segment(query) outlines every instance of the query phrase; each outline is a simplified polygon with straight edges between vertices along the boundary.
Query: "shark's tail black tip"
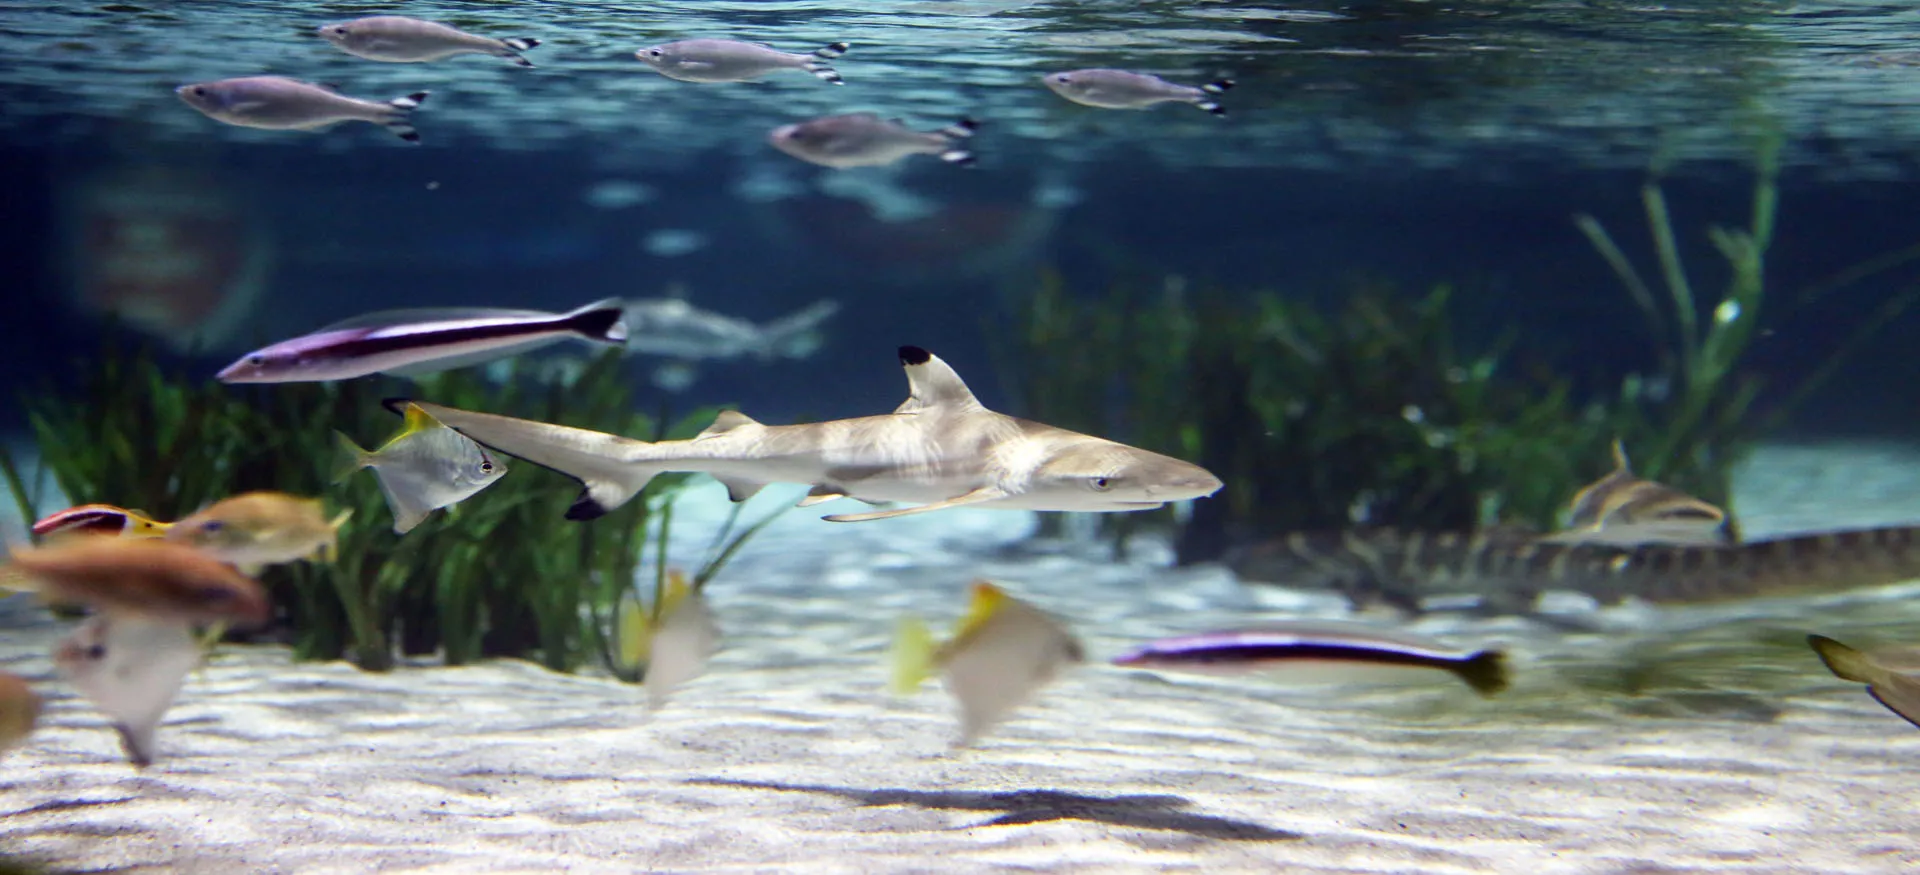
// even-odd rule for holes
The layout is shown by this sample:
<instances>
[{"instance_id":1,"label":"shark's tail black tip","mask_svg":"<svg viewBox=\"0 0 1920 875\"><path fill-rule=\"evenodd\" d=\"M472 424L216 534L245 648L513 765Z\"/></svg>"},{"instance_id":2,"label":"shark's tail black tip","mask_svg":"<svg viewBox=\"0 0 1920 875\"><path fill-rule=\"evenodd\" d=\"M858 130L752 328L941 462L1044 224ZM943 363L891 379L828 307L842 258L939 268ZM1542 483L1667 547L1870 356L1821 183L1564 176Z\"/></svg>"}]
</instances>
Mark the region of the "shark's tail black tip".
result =
<instances>
[{"instance_id":1,"label":"shark's tail black tip","mask_svg":"<svg viewBox=\"0 0 1920 875\"><path fill-rule=\"evenodd\" d=\"M898 348L898 354L902 364L909 366L926 364L931 358L931 353L920 347L909 345L903 345Z\"/></svg>"},{"instance_id":2,"label":"shark's tail black tip","mask_svg":"<svg viewBox=\"0 0 1920 875\"><path fill-rule=\"evenodd\" d=\"M573 521L589 521L605 515L609 509L591 497L587 492L583 491L579 498L573 503L565 513L564 518Z\"/></svg>"}]
</instances>

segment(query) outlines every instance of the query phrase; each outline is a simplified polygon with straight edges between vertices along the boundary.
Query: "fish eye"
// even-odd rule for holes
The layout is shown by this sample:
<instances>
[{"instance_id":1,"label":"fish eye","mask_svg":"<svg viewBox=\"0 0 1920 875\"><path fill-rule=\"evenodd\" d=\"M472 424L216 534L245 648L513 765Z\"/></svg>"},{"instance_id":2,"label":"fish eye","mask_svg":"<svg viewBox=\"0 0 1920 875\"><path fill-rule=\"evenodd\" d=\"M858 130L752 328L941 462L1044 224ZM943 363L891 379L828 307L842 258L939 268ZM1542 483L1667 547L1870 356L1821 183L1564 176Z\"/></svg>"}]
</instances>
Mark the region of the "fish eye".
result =
<instances>
[{"instance_id":1,"label":"fish eye","mask_svg":"<svg viewBox=\"0 0 1920 875\"><path fill-rule=\"evenodd\" d=\"M1112 478L1097 476L1089 479L1088 484L1094 491L1101 492L1109 491L1113 485Z\"/></svg>"},{"instance_id":2,"label":"fish eye","mask_svg":"<svg viewBox=\"0 0 1920 875\"><path fill-rule=\"evenodd\" d=\"M206 92L206 88L203 86L193 86L190 90L191 93L196 96L205 96Z\"/></svg>"},{"instance_id":3,"label":"fish eye","mask_svg":"<svg viewBox=\"0 0 1920 875\"><path fill-rule=\"evenodd\" d=\"M1059 74L1056 78L1057 81L1062 84L1071 84L1071 78L1066 74Z\"/></svg>"},{"instance_id":4,"label":"fish eye","mask_svg":"<svg viewBox=\"0 0 1920 875\"><path fill-rule=\"evenodd\" d=\"M100 660L105 658L106 652L104 645L96 643L89 646L84 652L84 656L89 660Z\"/></svg>"},{"instance_id":5,"label":"fish eye","mask_svg":"<svg viewBox=\"0 0 1920 875\"><path fill-rule=\"evenodd\" d=\"M479 465L481 473L492 473L495 469L494 464L490 461L484 461Z\"/></svg>"},{"instance_id":6,"label":"fish eye","mask_svg":"<svg viewBox=\"0 0 1920 875\"><path fill-rule=\"evenodd\" d=\"M200 528L204 532L212 533L221 531L224 527L224 521L215 519L217 520L209 520L203 523Z\"/></svg>"},{"instance_id":7,"label":"fish eye","mask_svg":"<svg viewBox=\"0 0 1920 875\"><path fill-rule=\"evenodd\" d=\"M658 58L662 57L664 53L659 49L648 49L646 53L649 57Z\"/></svg>"},{"instance_id":8,"label":"fish eye","mask_svg":"<svg viewBox=\"0 0 1920 875\"><path fill-rule=\"evenodd\" d=\"M249 365L256 367L264 366L265 362L265 357L258 354L248 355L246 360Z\"/></svg>"}]
</instances>

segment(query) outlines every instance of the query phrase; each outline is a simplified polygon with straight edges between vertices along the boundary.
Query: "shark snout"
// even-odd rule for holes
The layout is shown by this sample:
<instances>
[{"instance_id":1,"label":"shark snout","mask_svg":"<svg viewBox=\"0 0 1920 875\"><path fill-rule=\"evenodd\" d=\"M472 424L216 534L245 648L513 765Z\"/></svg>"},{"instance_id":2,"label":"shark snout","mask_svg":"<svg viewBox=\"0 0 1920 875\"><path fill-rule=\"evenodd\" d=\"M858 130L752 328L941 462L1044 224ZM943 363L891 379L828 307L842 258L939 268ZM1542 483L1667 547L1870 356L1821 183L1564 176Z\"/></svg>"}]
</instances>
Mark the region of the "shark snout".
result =
<instances>
[{"instance_id":1,"label":"shark snout","mask_svg":"<svg viewBox=\"0 0 1920 875\"><path fill-rule=\"evenodd\" d=\"M1223 487L1223 482L1210 472L1196 467L1191 471L1178 474L1163 479L1147 490L1154 499L1165 501L1175 501L1201 498L1213 495Z\"/></svg>"}]
</instances>

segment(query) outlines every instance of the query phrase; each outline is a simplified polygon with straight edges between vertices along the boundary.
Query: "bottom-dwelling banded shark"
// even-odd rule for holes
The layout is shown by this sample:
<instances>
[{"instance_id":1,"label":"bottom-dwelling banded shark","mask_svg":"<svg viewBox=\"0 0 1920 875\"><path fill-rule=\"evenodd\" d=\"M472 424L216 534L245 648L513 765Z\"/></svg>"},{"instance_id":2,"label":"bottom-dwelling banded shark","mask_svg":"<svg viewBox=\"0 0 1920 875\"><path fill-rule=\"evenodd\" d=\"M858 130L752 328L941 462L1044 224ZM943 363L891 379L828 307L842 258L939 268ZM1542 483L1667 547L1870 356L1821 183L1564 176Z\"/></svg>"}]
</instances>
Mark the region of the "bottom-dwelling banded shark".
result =
<instances>
[{"instance_id":1,"label":"bottom-dwelling banded shark","mask_svg":"<svg viewBox=\"0 0 1920 875\"><path fill-rule=\"evenodd\" d=\"M724 482L732 499L742 502L772 481L812 486L800 507L844 497L870 502L906 502L915 506L825 517L834 521L865 521L963 506L1044 511L1118 512L1151 509L1169 502L1209 496L1223 486L1217 477L1197 465L1111 441L1001 414L984 408L950 365L920 347L904 346L898 352L909 382L910 397L890 414L794 425L764 425L737 411L722 412L711 426L690 440L646 442L598 432L415 402L434 418L477 442L578 479L586 487L567 517L590 520L632 499L657 473L704 472Z\"/></svg>"},{"instance_id":2,"label":"bottom-dwelling banded shark","mask_svg":"<svg viewBox=\"0 0 1920 875\"><path fill-rule=\"evenodd\" d=\"M1341 591L1358 607L1377 600L1413 612L1430 596L1478 595L1485 611L1524 612L1547 590L1577 591L1609 605L1631 596L1655 603L1695 603L1754 597L1827 592L1920 578L1920 525L1816 533L1747 542L1737 541L1722 509L1673 488L1634 476L1617 445L1614 472L1578 492L1570 506L1568 528L1545 536L1500 529L1471 533L1397 531L1388 529L1293 533L1239 553L1228 562L1243 579Z\"/></svg>"}]
</instances>

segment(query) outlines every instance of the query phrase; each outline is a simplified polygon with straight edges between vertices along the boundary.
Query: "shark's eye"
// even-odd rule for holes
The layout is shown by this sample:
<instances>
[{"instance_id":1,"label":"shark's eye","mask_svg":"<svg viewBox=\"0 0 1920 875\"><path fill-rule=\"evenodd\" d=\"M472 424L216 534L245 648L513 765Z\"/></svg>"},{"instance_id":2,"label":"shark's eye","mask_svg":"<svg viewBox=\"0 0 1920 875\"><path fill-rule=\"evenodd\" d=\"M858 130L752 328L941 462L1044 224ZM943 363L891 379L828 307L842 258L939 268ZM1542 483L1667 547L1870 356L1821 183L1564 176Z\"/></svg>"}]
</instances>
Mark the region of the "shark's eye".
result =
<instances>
[{"instance_id":1,"label":"shark's eye","mask_svg":"<svg viewBox=\"0 0 1920 875\"><path fill-rule=\"evenodd\" d=\"M221 531L225 526L224 521L216 519L204 522L200 527L202 532L213 533Z\"/></svg>"},{"instance_id":2,"label":"shark's eye","mask_svg":"<svg viewBox=\"0 0 1920 875\"><path fill-rule=\"evenodd\" d=\"M195 86L191 89L191 93L196 96L205 96L207 92L205 88L201 86Z\"/></svg>"},{"instance_id":3,"label":"shark's eye","mask_svg":"<svg viewBox=\"0 0 1920 875\"><path fill-rule=\"evenodd\" d=\"M664 53L658 49L651 49L647 50L647 56L658 59L662 57Z\"/></svg>"},{"instance_id":4,"label":"shark's eye","mask_svg":"<svg viewBox=\"0 0 1920 875\"><path fill-rule=\"evenodd\" d=\"M264 356L256 354L247 356L247 363L252 366L257 367L264 366L266 361Z\"/></svg>"},{"instance_id":5,"label":"shark's eye","mask_svg":"<svg viewBox=\"0 0 1920 875\"><path fill-rule=\"evenodd\" d=\"M95 661L103 659L106 655L106 651L104 645L100 644L93 644L86 648L84 654L87 659Z\"/></svg>"},{"instance_id":6,"label":"shark's eye","mask_svg":"<svg viewBox=\"0 0 1920 875\"><path fill-rule=\"evenodd\" d=\"M1113 486L1113 480L1107 477L1094 477L1089 479L1088 484L1090 488L1097 492L1105 492L1110 490Z\"/></svg>"}]
</instances>

